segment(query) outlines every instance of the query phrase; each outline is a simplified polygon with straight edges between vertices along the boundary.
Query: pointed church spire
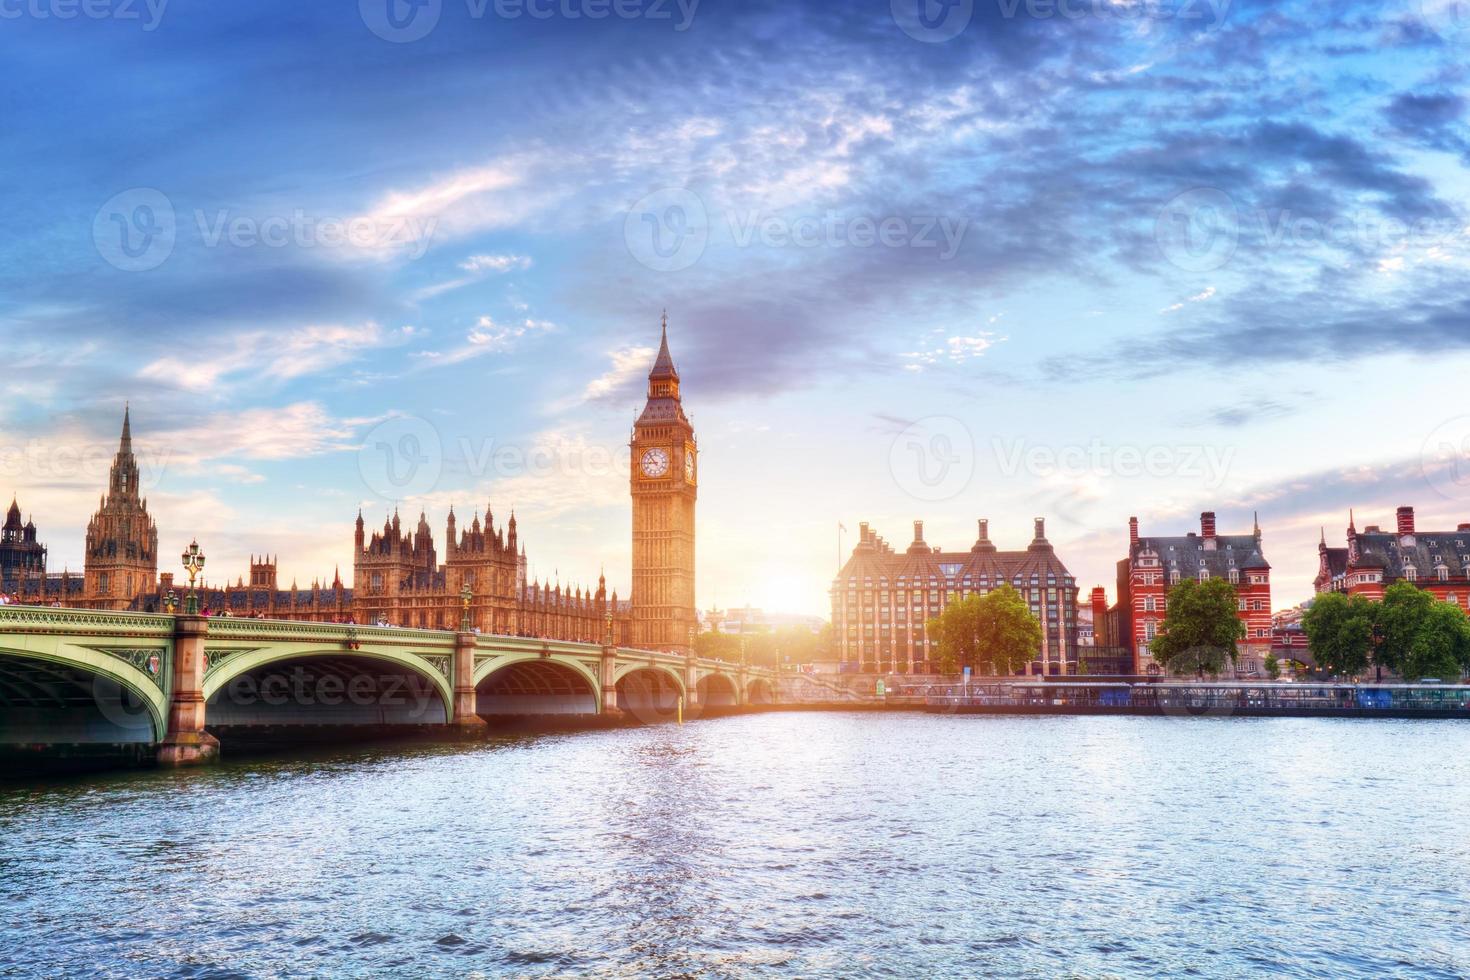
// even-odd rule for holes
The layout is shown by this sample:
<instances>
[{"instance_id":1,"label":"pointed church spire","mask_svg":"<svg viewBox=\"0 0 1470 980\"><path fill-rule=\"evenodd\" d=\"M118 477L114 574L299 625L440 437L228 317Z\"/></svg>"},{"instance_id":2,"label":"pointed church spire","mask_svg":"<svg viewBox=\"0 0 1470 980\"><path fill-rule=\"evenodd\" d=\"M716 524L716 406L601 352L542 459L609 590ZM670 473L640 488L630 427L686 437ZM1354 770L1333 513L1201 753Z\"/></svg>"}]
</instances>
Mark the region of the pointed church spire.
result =
<instances>
[{"instance_id":1,"label":"pointed church spire","mask_svg":"<svg viewBox=\"0 0 1470 980\"><path fill-rule=\"evenodd\" d=\"M678 379L678 374L669 350L667 334L667 315L666 310L663 315L660 347L655 363L649 376L649 380L664 379Z\"/></svg>"},{"instance_id":2,"label":"pointed church spire","mask_svg":"<svg viewBox=\"0 0 1470 980\"><path fill-rule=\"evenodd\" d=\"M131 454L130 410L130 403L125 401L125 411L119 451L122 454Z\"/></svg>"}]
</instances>

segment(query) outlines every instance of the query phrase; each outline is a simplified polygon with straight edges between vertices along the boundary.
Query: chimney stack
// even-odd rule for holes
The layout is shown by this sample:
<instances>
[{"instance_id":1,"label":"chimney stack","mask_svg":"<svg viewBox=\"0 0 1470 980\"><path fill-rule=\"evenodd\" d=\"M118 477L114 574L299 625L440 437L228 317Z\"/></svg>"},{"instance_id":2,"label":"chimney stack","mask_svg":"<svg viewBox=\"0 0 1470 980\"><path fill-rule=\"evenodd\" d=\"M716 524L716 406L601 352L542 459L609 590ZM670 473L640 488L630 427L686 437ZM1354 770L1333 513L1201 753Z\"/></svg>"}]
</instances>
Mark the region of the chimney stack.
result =
<instances>
[{"instance_id":1,"label":"chimney stack","mask_svg":"<svg viewBox=\"0 0 1470 980\"><path fill-rule=\"evenodd\" d=\"M1045 540L1044 518L1034 518L1034 538L1037 540Z\"/></svg>"},{"instance_id":2,"label":"chimney stack","mask_svg":"<svg viewBox=\"0 0 1470 980\"><path fill-rule=\"evenodd\" d=\"M1135 516L1129 518L1129 526L1130 546L1136 546L1139 541L1139 519Z\"/></svg>"},{"instance_id":3,"label":"chimney stack","mask_svg":"<svg viewBox=\"0 0 1470 980\"><path fill-rule=\"evenodd\" d=\"M914 540L916 543L923 542L923 520L916 520L913 522Z\"/></svg>"},{"instance_id":4,"label":"chimney stack","mask_svg":"<svg viewBox=\"0 0 1470 980\"><path fill-rule=\"evenodd\" d=\"M988 519L978 519L978 536L979 540L984 541L988 540Z\"/></svg>"},{"instance_id":5,"label":"chimney stack","mask_svg":"<svg viewBox=\"0 0 1470 980\"><path fill-rule=\"evenodd\" d=\"M1216 514L1212 512L1203 512L1201 515L1201 533L1203 538L1210 539L1216 536Z\"/></svg>"},{"instance_id":6,"label":"chimney stack","mask_svg":"<svg viewBox=\"0 0 1470 980\"><path fill-rule=\"evenodd\" d=\"M1414 508L1410 506L1402 506L1397 509L1397 527L1399 536L1412 536L1415 532L1415 525Z\"/></svg>"},{"instance_id":7,"label":"chimney stack","mask_svg":"<svg viewBox=\"0 0 1470 980\"><path fill-rule=\"evenodd\" d=\"M1090 603L1092 612L1094 641L1094 646L1104 646L1104 625L1107 612L1106 592L1102 586L1095 586L1090 592Z\"/></svg>"}]
</instances>

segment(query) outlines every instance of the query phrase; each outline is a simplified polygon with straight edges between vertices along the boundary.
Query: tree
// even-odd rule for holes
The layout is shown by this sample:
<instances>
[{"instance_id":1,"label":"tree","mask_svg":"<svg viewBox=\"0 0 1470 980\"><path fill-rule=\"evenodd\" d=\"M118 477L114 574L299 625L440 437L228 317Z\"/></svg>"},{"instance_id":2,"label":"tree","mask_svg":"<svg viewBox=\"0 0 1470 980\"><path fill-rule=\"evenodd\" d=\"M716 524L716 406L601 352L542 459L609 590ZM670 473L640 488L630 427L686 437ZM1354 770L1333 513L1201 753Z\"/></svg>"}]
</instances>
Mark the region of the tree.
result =
<instances>
[{"instance_id":1,"label":"tree","mask_svg":"<svg viewBox=\"0 0 1470 980\"><path fill-rule=\"evenodd\" d=\"M1211 578L1201 582L1191 579L1183 580L1169 591L1163 631L1151 644L1150 651L1159 665L1179 675L1191 672L1218 674L1228 662L1233 665L1238 655L1237 641L1246 637L1245 625L1238 619L1236 590L1226 579Z\"/></svg>"},{"instance_id":2,"label":"tree","mask_svg":"<svg viewBox=\"0 0 1470 980\"><path fill-rule=\"evenodd\" d=\"M959 673L964 666L974 668L977 664L979 607L981 596L976 592L965 598L952 600L940 615L926 621L926 636L937 650L937 659L941 673L950 674Z\"/></svg>"},{"instance_id":3,"label":"tree","mask_svg":"<svg viewBox=\"0 0 1470 980\"><path fill-rule=\"evenodd\" d=\"M960 600L954 600L939 617L929 620L926 626L928 638L938 644L940 669L946 673L957 673L965 666L995 674L1010 674L1023 669L1034 659L1041 646L1042 629L1020 593L1007 583L984 595L974 594Z\"/></svg>"},{"instance_id":4,"label":"tree","mask_svg":"<svg viewBox=\"0 0 1470 980\"><path fill-rule=\"evenodd\" d=\"M739 662L741 652L740 638L734 635L707 631L696 634L694 638L694 651L697 657L723 660L729 662Z\"/></svg>"},{"instance_id":5,"label":"tree","mask_svg":"<svg viewBox=\"0 0 1470 980\"><path fill-rule=\"evenodd\" d=\"M1351 676L1361 674L1369 664L1379 612L1378 605L1360 595L1349 596L1336 592L1319 595L1303 618L1302 623L1313 657L1320 668L1331 673Z\"/></svg>"},{"instance_id":6,"label":"tree","mask_svg":"<svg viewBox=\"0 0 1470 980\"><path fill-rule=\"evenodd\" d=\"M1410 681L1431 677L1447 680L1458 680L1462 672L1470 668L1470 620L1459 606L1438 600L1430 593L1409 582L1397 582L1387 589L1379 610L1381 641L1378 660Z\"/></svg>"},{"instance_id":7,"label":"tree","mask_svg":"<svg viewBox=\"0 0 1470 980\"><path fill-rule=\"evenodd\" d=\"M1282 673L1279 661L1274 653L1269 653L1264 661L1264 666L1268 677L1272 680L1278 680Z\"/></svg>"}]
</instances>

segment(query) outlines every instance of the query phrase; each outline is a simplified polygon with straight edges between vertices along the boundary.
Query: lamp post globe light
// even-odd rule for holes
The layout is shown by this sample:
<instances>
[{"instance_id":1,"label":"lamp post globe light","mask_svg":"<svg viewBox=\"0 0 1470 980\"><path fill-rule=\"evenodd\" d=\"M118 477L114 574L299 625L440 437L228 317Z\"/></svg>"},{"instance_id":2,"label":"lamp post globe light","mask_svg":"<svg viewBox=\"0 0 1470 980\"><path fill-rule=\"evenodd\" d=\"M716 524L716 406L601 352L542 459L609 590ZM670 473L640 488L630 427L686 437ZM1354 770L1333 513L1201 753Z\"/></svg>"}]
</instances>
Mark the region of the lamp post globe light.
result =
<instances>
[{"instance_id":1,"label":"lamp post globe light","mask_svg":"<svg viewBox=\"0 0 1470 980\"><path fill-rule=\"evenodd\" d=\"M182 554L181 559L189 581L189 590L185 602L185 615L198 615L200 610L198 597L195 587L196 578L205 566L206 557L202 552L195 539Z\"/></svg>"},{"instance_id":2,"label":"lamp post globe light","mask_svg":"<svg viewBox=\"0 0 1470 980\"><path fill-rule=\"evenodd\" d=\"M467 582L462 588L460 593L460 597L462 605L462 615L460 625L460 632L469 632L471 628L470 605L473 598L473 593L471 588Z\"/></svg>"},{"instance_id":3,"label":"lamp post globe light","mask_svg":"<svg viewBox=\"0 0 1470 980\"><path fill-rule=\"evenodd\" d=\"M171 588L168 591L164 599L164 603L167 613L171 615L175 614L178 608L179 602L177 594L175 590Z\"/></svg>"}]
</instances>

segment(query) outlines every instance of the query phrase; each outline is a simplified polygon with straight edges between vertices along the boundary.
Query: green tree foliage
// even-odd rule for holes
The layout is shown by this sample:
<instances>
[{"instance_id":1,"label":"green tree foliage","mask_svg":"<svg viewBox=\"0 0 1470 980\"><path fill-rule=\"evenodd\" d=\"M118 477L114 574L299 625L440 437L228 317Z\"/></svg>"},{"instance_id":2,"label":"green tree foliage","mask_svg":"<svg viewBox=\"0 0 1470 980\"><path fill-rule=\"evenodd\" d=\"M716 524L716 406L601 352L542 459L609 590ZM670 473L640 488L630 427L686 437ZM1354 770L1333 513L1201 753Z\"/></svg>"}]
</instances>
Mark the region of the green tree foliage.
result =
<instances>
[{"instance_id":1,"label":"green tree foliage","mask_svg":"<svg viewBox=\"0 0 1470 980\"><path fill-rule=\"evenodd\" d=\"M829 623L818 633L798 625L741 634L703 632L696 635L694 645L696 655L720 659L730 662L741 662L742 654L752 666L777 667L781 665L810 663L814 660L830 659L834 634Z\"/></svg>"},{"instance_id":2,"label":"green tree foliage","mask_svg":"<svg viewBox=\"0 0 1470 980\"><path fill-rule=\"evenodd\" d=\"M694 640L694 651L697 657L725 660L729 662L739 662L741 653L740 637L734 635L707 631L696 634Z\"/></svg>"},{"instance_id":3,"label":"green tree foliage","mask_svg":"<svg viewBox=\"0 0 1470 980\"><path fill-rule=\"evenodd\" d=\"M1264 665L1268 678L1272 680L1278 680L1282 673L1281 667L1278 658L1272 653L1267 655L1264 661Z\"/></svg>"},{"instance_id":4,"label":"green tree foliage","mask_svg":"<svg viewBox=\"0 0 1470 980\"><path fill-rule=\"evenodd\" d=\"M985 595L973 594L963 599L952 601L943 613L926 624L927 636L938 643L940 670L945 673L957 673L967 666L977 673L1008 675L1023 669L1037 656L1042 640L1042 630L1020 593L1007 583Z\"/></svg>"},{"instance_id":5,"label":"green tree foliage","mask_svg":"<svg viewBox=\"0 0 1470 980\"><path fill-rule=\"evenodd\" d=\"M1438 600L1430 593L1408 582L1398 582L1388 587L1378 611L1381 642L1378 653L1379 662L1391 668L1410 681L1431 677L1450 681L1457 680L1463 671L1470 668L1470 620L1459 606Z\"/></svg>"},{"instance_id":6,"label":"green tree foliage","mask_svg":"<svg viewBox=\"0 0 1470 980\"><path fill-rule=\"evenodd\" d=\"M1238 654L1237 642L1246 636L1245 627L1237 616L1237 593L1226 579L1212 578L1201 582L1191 579L1183 580L1169 591L1163 631L1150 645L1150 651L1158 663L1175 674L1200 673L1218 674L1228 663L1233 664Z\"/></svg>"},{"instance_id":7,"label":"green tree foliage","mask_svg":"<svg viewBox=\"0 0 1470 980\"><path fill-rule=\"evenodd\" d=\"M1361 595L1350 596L1339 593L1324 593L1315 599L1312 606L1303 617L1302 624L1308 639L1309 648L1320 669L1344 676L1353 676L1362 673L1369 665L1374 643L1374 631L1379 614L1379 606Z\"/></svg>"}]
</instances>

